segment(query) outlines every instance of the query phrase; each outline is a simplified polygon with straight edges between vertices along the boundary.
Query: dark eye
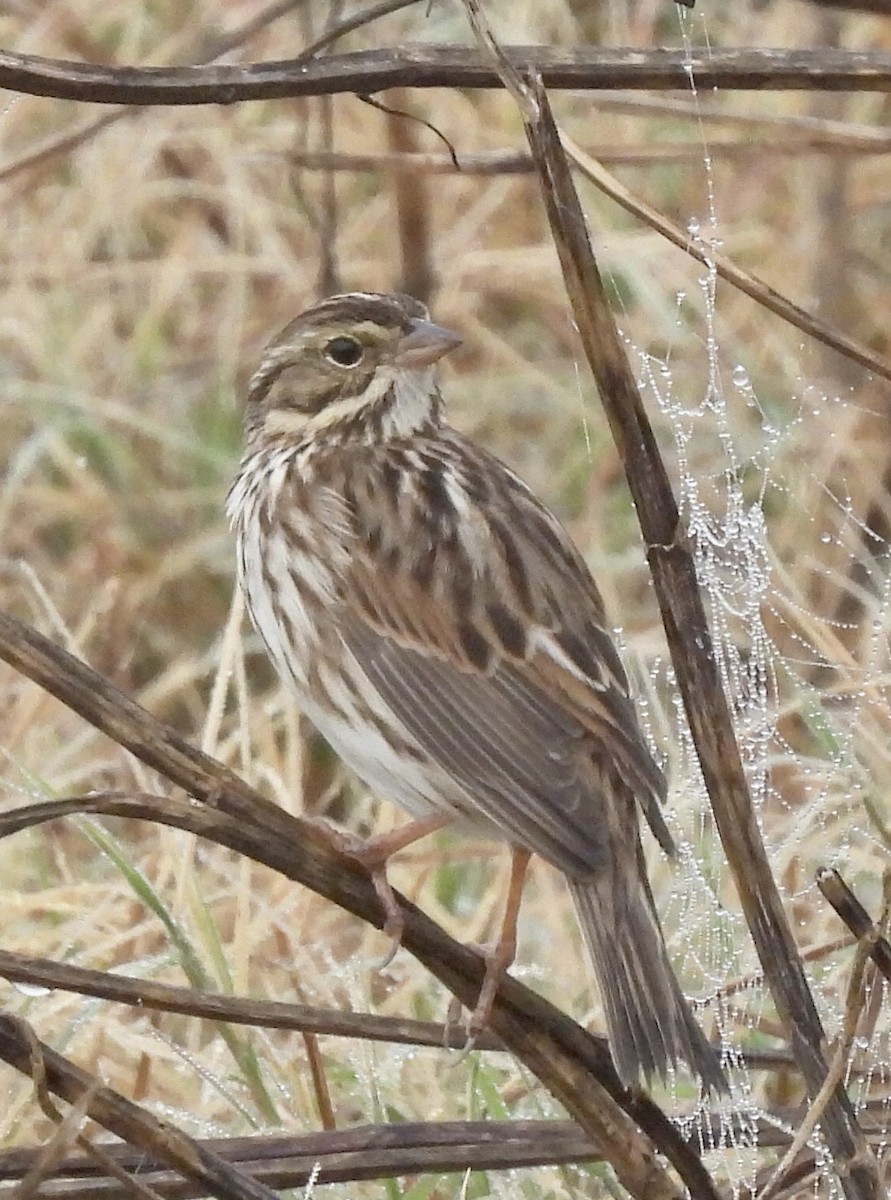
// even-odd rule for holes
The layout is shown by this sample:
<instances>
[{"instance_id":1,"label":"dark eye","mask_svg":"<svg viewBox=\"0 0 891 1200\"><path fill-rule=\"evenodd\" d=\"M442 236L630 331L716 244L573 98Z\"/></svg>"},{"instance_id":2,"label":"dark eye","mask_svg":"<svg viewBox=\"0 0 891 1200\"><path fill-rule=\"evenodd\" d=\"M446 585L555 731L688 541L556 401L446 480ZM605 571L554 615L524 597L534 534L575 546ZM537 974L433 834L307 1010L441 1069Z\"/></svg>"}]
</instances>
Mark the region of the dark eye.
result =
<instances>
[{"instance_id":1,"label":"dark eye","mask_svg":"<svg viewBox=\"0 0 891 1200\"><path fill-rule=\"evenodd\" d=\"M339 336L328 341L324 348L324 356L335 364L342 367L352 367L358 365L364 354L364 348L361 342L351 336Z\"/></svg>"}]
</instances>

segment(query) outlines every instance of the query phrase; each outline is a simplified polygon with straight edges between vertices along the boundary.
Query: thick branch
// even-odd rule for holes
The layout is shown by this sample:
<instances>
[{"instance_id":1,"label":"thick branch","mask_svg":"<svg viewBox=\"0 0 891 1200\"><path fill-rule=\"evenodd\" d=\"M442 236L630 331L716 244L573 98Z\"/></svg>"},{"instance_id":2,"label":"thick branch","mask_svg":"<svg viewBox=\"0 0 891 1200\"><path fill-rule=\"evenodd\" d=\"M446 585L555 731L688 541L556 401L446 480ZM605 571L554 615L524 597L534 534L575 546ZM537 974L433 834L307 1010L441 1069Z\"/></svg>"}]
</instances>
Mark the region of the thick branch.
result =
<instances>
[{"instance_id":1,"label":"thick branch","mask_svg":"<svg viewBox=\"0 0 891 1200\"><path fill-rule=\"evenodd\" d=\"M599 1148L570 1121L513 1120L509 1121L459 1121L360 1126L344 1130L297 1135L262 1135L201 1140L200 1145L268 1186L278 1189L305 1187L317 1172L319 1185L436 1171L499 1170L600 1160ZM785 1129L801 1119L801 1111L787 1109L753 1123L750 1114L740 1119L717 1113L704 1119L704 1141L716 1144L730 1129L740 1140L755 1136L760 1147L785 1147L791 1140ZM83 1155L70 1155L56 1164L53 1183L64 1183L65 1200L91 1200L97 1193L104 1200L129 1200L129 1194L104 1177L100 1166ZM179 1200L196 1193L165 1167L164 1160L122 1144L105 1147L110 1159L161 1194ZM42 1149L23 1148L0 1152L0 1184L21 1180L39 1159Z\"/></svg>"},{"instance_id":2,"label":"thick branch","mask_svg":"<svg viewBox=\"0 0 891 1200\"><path fill-rule=\"evenodd\" d=\"M142 68L102 66L0 51L0 87L17 92L78 101L132 105L232 104L240 101L342 93L369 93L397 87L500 88L499 74L477 50L459 46L409 45L397 48L328 56L310 61L289 60L264 63ZM549 88L584 90L644 89L689 91L691 77L700 88L755 90L885 91L891 89L891 54L880 51L749 49L636 50L582 47L572 50L538 46L505 47L506 57L519 69L535 69Z\"/></svg>"},{"instance_id":3,"label":"thick branch","mask_svg":"<svg viewBox=\"0 0 891 1200\"><path fill-rule=\"evenodd\" d=\"M599 1160L599 1148L569 1121L507 1121L414 1123L360 1126L342 1130L301 1135L261 1135L200 1140L199 1146L248 1172L257 1181L277 1189L305 1187L314 1178L321 1184L379 1178L433 1171L496 1170ZM697 1119L704 1144L716 1145L729 1136L747 1144L754 1136L758 1147L785 1147L792 1141L787 1129L798 1127L804 1115L802 1108L785 1108L753 1121L750 1113L740 1116L717 1113ZM52 1182L63 1187L66 1200L129 1200L131 1194L103 1176L101 1167L83 1155L70 1155L56 1164ZM197 1193L164 1166L164 1159L126 1145L108 1145L103 1148L111 1160L171 1200L180 1200ZM22 1180L35 1165L43 1152L43 1147L0 1151L0 1185ZM868 1136L880 1145L887 1139L887 1127L881 1122L868 1127ZM800 1160L800 1171L805 1177L817 1168L812 1155Z\"/></svg>"},{"instance_id":4,"label":"thick branch","mask_svg":"<svg viewBox=\"0 0 891 1200\"><path fill-rule=\"evenodd\" d=\"M206 1140L204 1147L271 1189L304 1188L312 1180L322 1185L429 1172L480 1170L513 1170L538 1166L600 1160L599 1148L570 1121L511 1121L412 1123L367 1126L298 1136L262 1136ZM65 1197L85 1199L99 1195L104 1200L129 1200L130 1193L108 1181L94 1162L82 1156L71 1156L59 1163L52 1179L65 1182ZM181 1177L172 1174L163 1159L125 1146L110 1146L111 1158L162 1195L176 1196L176 1200L203 1193L193 1188L184 1188ZM0 1182L20 1180L37 1159L40 1151L16 1150L0 1155Z\"/></svg>"}]
</instances>

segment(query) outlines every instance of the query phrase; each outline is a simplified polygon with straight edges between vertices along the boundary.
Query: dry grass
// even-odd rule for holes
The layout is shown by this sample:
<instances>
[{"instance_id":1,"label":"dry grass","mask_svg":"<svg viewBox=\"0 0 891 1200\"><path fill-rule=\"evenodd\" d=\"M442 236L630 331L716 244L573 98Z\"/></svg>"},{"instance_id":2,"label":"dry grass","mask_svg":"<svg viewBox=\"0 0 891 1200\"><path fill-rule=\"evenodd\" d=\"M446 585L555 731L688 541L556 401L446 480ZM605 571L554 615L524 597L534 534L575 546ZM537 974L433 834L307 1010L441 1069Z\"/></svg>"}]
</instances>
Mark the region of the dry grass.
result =
<instances>
[{"instance_id":1,"label":"dry grass","mask_svg":"<svg viewBox=\"0 0 891 1200\"><path fill-rule=\"evenodd\" d=\"M292 809L326 812L356 828L382 828L399 818L340 774L302 727L246 629L230 618L233 554L221 506L239 451L238 393L266 338L315 296L321 257L316 225L324 179L289 168L294 147L319 145L322 112L314 101L134 113L69 153L3 179L5 232L0 258L0 370L3 374L0 601L50 633ZM647 399L696 526L714 530L709 584L754 782L761 783L766 834L805 948L840 933L811 882L816 864L835 860L874 913L886 857L863 805L888 806L888 395L721 285L714 312L703 269L583 187L602 265L613 279L621 323L635 349L653 355ZM508 459L565 518L599 578L645 696L655 739L673 764L672 825L687 838L682 876L654 860L653 878L688 989L706 992L757 967L711 832L699 780L668 686L661 633L618 464L579 362L557 266L531 177L437 176L429 192L436 317L467 340L445 379L454 421ZM148 902L151 888L220 990L421 1016L443 1015L447 999L404 953L381 975L370 970L382 939L289 883L168 830L108 824L130 876L83 822L0 843L3 947L183 983L176 943ZM621 168L623 179L681 225L715 214L724 252L879 349L886 349L890 275L885 159L760 154L725 161L716 147L711 174L700 161ZM108 1081L199 1133L318 1127L304 1044L295 1034L241 1033L258 1066L253 1080L211 1026L63 995L33 996L3 984L3 1002L30 1019L41 1036ZM337 1122L551 1114L554 1106L506 1061L476 1056L453 1068L444 1054L329 1042L323 1048ZM0 19L0 45L50 56L129 62L188 59L215 23L231 29L258 9L257 3L141 5L131 19L101 0L10 7ZM145 772L34 687L2 672L4 804L98 788L146 787ZM485 941L498 906L503 872L488 849L442 838L405 858L393 880L458 938ZM578 1018L600 1019L565 895L554 875L538 867L525 904L519 972ZM595 21L586 2L500 5L504 40L678 44L678 17L670 5L617 3ZM344 288L400 286L391 178L339 174L336 255ZM638 112L589 96L557 96L556 114L579 144L746 141L754 129L660 112L653 96ZM761 10L705 11L684 18L691 37L719 44L805 44L827 38L828 17L786 0ZM513 105L499 93L413 95L410 104L464 152L519 146ZM699 96L702 109L784 120L816 115L863 126L884 121L885 97ZM49 101L10 97L0 123L3 162L88 115ZM438 3L389 18L353 44L394 44L404 36L466 41L461 6ZM32 1143L48 1134L28 1083L5 1073L0 1081L0 1144ZM346 96L333 101L334 147L344 151L387 150L387 118ZM289 57L313 32L297 14L261 33L244 50L245 59ZM528 1172L529 1196L607 1195L595 1172ZM838 1027L849 957L836 956L820 971L820 1002L830 1031ZM842 45L881 46L881 23L857 16L842 21ZM773 1028L770 1005L758 987L741 999L746 1025ZM782 717L774 733L752 697L762 685L779 696ZM461 1182L419 1180L410 1196L458 1195ZM398 1194L394 1184L340 1188L343 1196ZM751 505L765 516L771 549L765 556ZM495 1193L514 1196L517 1182L490 1177ZM432 135L418 131L419 148L440 149ZM715 892L729 913L715 920Z\"/></svg>"}]
</instances>

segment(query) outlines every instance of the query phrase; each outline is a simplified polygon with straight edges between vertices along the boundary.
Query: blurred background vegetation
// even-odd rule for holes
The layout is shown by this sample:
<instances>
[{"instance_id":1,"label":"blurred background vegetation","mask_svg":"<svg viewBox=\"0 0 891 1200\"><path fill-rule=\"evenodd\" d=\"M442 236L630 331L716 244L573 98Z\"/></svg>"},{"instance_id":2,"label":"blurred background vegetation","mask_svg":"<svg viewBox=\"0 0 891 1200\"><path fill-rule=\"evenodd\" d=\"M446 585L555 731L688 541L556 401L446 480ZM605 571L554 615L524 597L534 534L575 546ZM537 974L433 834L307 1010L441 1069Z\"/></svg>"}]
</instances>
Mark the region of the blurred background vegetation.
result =
<instances>
[{"instance_id":1,"label":"blurred background vegetation","mask_svg":"<svg viewBox=\"0 0 891 1200\"><path fill-rule=\"evenodd\" d=\"M422 153L445 159L443 141L422 124L347 97L133 111L97 130L108 110L5 93L0 113L0 184L6 216L0 250L0 602L70 647L157 714L245 773L286 806L369 830L397 822L389 807L348 780L302 725L233 604L233 548L221 509L240 450L240 395L267 338L325 290L401 288L425 295L436 318L466 339L442 374L453 420L512 464L565 520L600 582L644 700L655 744L672 769L672 823L686 845L680 876L653 855L654 884L686 987L704 996L758 968L716 848L690 745L680 722L633 512L576 340L533 177L528 173L311 169L312 155ZM837 1030L849 957L821 950L843 933L810 883L817 862L836 861L878 913L888 804L888 388L764 311L581 182L593 236L660 440L700 543L701 565L774 862L814 971L829 1031ZM886 95L699 92L552 95L560 125L660 212L847 333L887 353L891 256ZM218 990L440 1018L448 999L404 953L376 975L381 937L283 880L167 829L81 822L0 843L3 947L183 983L186 943ZM210 1025L0 984L0 995L57 1048L198 1134L318 1127L317 1099L297 1034L241 1032L237 1053ZM665 0L514 0L489 6L504 43L890 48L891 21L787 0L680 10ZM115 64L191 63L263 10L259 1L19 0L0 6L0 45L26 53ZM553 1114L554 1104L510 1060L475 1055L453 1069L444 1054L327 1042L323 1051L337 1122ZM147 773L32 685L0 671L4 806L103 787L152 788ZM456 936L484 942L499 907L507 856L444 836L407 854L392 878ZM560 881L539 867L527 894L518 972L578 1018L603 1027ZM432 124L462 158L526 149L512 101L500 93L438 90L382 95L384 104ZM460 3L432 0L387 17L339 42L337 50L470 40ZM351 5L302 2L229 52L233 62L292 58ZM0 1144L32 1143L46 1130L29 1082L0 1071ZM756 1045L779 1029L756 978L720 1016L731 1042ZM527 1196L610 1194L602 1171L525 1172ZM800 1098L792 1078L741 1080L750 1105ZM415 1197L458 1195L463 1181L422 1177L401 1193ZM474 1177L464 1195L518 1195L516 1179ZM360 1184L329 1194L396 1195L395 1184ZM724 1165L737 1180L750 1168L740 1152ZM881 1086L887 1045L868 1053ZM672 1102L688 1110L693 1099L681 1080ZM74 144L32 156L72 132Z\"/></svg>"}]
</instances>

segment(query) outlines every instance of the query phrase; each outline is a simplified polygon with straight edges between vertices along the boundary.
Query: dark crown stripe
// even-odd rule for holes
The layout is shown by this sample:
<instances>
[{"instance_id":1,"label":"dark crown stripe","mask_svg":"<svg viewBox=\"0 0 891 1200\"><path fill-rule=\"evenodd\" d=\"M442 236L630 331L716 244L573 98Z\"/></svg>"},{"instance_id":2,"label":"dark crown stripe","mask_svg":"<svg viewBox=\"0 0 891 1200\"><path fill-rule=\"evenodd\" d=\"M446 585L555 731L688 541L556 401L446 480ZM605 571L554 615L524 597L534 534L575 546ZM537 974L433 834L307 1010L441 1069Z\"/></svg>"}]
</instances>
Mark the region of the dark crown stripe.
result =
<instances>
[{"instance_id":1,"label":"dark crown stripe","mask_svg":"<svg viewBox=\"0 0 891 1200\"><path fill-rule=\"evenodd\" d=\"M331 297L319 304L301 319L305 327L318 327L338 323L350 323L369 322L385 327L407 327L409 322L414 319L427 317L427 310L421 303L408 296L402 295L389 296L373 293L349 293Z\"/></svg>"}]
</instances>

